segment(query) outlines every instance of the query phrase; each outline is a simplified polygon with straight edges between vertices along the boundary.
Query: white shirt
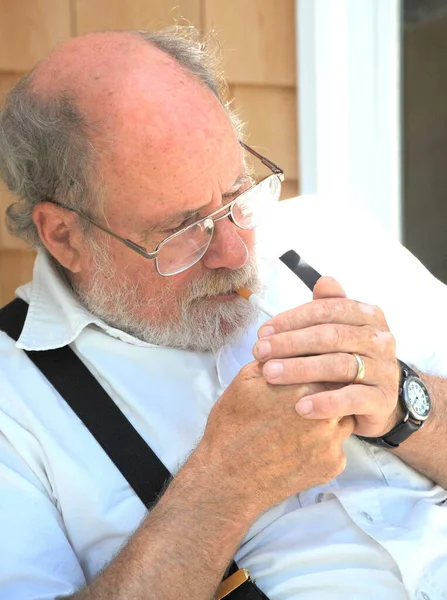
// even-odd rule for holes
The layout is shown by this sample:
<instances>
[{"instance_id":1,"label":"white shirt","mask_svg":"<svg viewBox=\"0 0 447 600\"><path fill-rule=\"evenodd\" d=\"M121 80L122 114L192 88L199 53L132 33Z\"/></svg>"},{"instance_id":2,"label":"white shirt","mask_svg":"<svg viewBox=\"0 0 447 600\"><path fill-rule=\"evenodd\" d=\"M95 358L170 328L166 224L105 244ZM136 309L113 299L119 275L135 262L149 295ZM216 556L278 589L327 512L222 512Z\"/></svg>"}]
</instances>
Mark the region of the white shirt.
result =
<instances>
[{"instance_id":1,"label":"white shirt","mask_svg":"<svg viewBox=\"0 0 447 600\"><path fill-rule=\"evenodd\" d=\"M18 295L31 303L26 323L17 345L0 331L0 599L11 600L48 600L72 593L94 577L114 555L146 515L142 503L81 422L21 350L41 350L69 344L172 473L181 464L202 435L210 409L243 364L251 361L257 326L249 329L241 341L216 353L196 353L153 346L105 325L79 304L42 253L37 258L32 282L19 289ZM239 565L248 568L270 600L315 599L447 599L447 515L446 492L389 453L366 444L353 437L346 442L347 470L328 484L302 492L264 513L252 526L236 556ZM444 308L447 289L402 247L386 240L372 225L342 218L330 206L314 199L281 203L278 221L270 222L270 251L277 252L293 247L319 272L337 277L351 298L377 304L383 309L397 341L398 357L424 371L447 376L447 325ZM312 293L279 260L266 265L266 299L280 310L309 301Z\"/></svg>"}]
</instances>

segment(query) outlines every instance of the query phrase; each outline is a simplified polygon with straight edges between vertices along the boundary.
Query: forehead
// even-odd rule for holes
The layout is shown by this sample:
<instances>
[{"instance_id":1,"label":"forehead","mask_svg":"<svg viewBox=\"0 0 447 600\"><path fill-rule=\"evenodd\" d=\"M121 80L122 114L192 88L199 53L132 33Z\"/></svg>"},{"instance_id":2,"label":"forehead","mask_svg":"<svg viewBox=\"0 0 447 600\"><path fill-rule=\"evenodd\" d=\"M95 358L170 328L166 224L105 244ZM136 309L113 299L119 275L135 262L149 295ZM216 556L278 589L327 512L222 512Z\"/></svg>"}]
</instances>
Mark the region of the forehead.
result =
<instances>
[{"instance_id":1,"label":"forehead","mask_svg":"<svg viewBox=\"0 0 447 600\"><path fill-rule=\"evenodd\" d=\"M100 153L100 166L106 182L108 214L131 214L144 219L149 215L154 222L164 219L170 213L197 208L212 201L214 197L230 188L243 168L243 153L228 115L212 92L162 56L160 60L158 81L150 78L144 68L134 69L126 76L124 84L110 90L107 116L104 122L105 134Z\"/></svg>"}]
</instances>

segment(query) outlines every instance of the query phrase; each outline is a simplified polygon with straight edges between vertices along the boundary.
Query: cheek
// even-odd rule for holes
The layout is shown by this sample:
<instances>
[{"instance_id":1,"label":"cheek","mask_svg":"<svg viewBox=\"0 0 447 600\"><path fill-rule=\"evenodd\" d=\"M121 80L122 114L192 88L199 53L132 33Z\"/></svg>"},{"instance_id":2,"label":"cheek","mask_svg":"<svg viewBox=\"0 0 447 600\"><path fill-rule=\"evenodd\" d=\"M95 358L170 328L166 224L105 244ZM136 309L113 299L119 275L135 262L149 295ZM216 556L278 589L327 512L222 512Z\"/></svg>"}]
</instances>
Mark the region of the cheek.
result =
<instances>
[{"instance_id":1,"label":"cheek","mask_svg":"<svg viewBox=\"0 0 447 600\"><path fill-rule=\"evenodd\" d=\"M142 298L149 300L163 298L163 302L164 306L170 306L175 313L174 307L178 305L178 299L191 283L192 280L199 278L203 274L204 270L199 263L193 267L182 273L171 277L163 277L158 274L156 270L154 261L145 259L136 254L131 251L122 250L115 247L111 252L115 271L118 275L117 282L119 286L119 274L121 274L138 287L138 292Z\"/></svg>"},{"instance_id":2,"label":"cheek","mask_svg":"<svg viewBox=\"0 0 447 600\"><path fill-rule=\"evenodd\" d=\"M114 271L116 275L116 284L119 285L121 276L125 278L130 283L136 285L140 294L149 299L158 296L163 286L163 278L158 275L155 268L155 262L140 256L131 250L124 248L114 248L114 252L111 248L111 259L114 265Z\"/></svg>"},{"instance_id":3,"label":"cheek","mask_svg":"<svg viewBox=\"0 0 447 600\"><path fill-rule=\"evenodd\" d=\"M168 283L172 290L172 293L178 296L180 296L183 291L190 286L192 281L199 278L204 274L204 270L200 263L197 263L196 265L188 269L182 273L166 278L159 277L166 283Z\"/></svg>"},{"instance_id":4,"label":"cheek","mask_svg":"<svg viewBox=\"0 0 447 600\"><path fill-rule=\"evenodd\" d=\"M139 310L140 317L150 319L155 317L159 325L171 323L175 322L179 315L179 300L194 278L194 274L187 271L179 275L168 277L163 277L158 274L153 265L149 273L140 267L135 275L138 288L138 292L143 305ZM148 304L144 307L146 299Z\"/></svg>"},{"instance_id":5,"label":"cheek","mask_svg":"<svg viewBox=\"0 0 447 600\"><path fill-rule=\"evenodd\" d=\"M173 306L177 305L177 300L189 285L193 279L199 276L198 271L201 269L190 269L178 275L167 277L160 276L156 270L154 261L137 258L133 265L129 263L123 266L124 271L127 277L137 283L139 289L142 296L148 299L152 299L163 298L164 304Z\"/></svg>"}]
</instances>

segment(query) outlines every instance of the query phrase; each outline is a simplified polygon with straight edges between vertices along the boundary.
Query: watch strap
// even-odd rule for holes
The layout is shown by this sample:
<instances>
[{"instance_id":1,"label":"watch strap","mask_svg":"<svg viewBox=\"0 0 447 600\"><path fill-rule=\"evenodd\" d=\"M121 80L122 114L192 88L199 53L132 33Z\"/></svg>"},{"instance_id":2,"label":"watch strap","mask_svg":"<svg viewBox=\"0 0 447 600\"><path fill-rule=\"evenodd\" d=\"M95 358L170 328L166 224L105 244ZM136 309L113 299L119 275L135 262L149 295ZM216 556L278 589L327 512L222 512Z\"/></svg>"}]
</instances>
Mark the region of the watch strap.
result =
<instances>
[{"instance_id":1,"label":"watch strap","mask_svg":"<svg viewBox=\"0 0 447 600\"><path fill-rule=\"evenodd\" d=\"M392 448L396 448L412 434L419 430L423 423L417 423L407 418L406 420L395 426L392 430L382 437L373 438L361 436L357 436L358 438L373 444L373 445L388 449Z\"/></svg>"},{"instance_id":2,"label":"watch strap","mask_svg":"<svg viewBox=\"0 0 447 600\"><path fill-rule=\"evenodd\" d=\"M419 378L419 374L413 369L408 365L399 359L397 359L397 361L399 365L401 373L401 377L400 381L399 394L401 393L404 380L409 376L411 376Z\"/></svg>"},{"instance_id":3,"label":"watch strap","mask_svg":"<svg viewBox=\"0 0 447 600\"><path fill-rule=\"evenodd\" d=\"M409 377L417 377L419 380L419 375L410 367L405 363L398 359L398 361L401 373L399 385L399 401L406 412L404 419L385 435L380 437L370 438L372 437L357 436L358 438L368 442L376 446L388 449L396 448L409 437L423 426L423 421L416 421L411 419L403 397L403 385L405 380Z\"/></svg>"}]
</instances>

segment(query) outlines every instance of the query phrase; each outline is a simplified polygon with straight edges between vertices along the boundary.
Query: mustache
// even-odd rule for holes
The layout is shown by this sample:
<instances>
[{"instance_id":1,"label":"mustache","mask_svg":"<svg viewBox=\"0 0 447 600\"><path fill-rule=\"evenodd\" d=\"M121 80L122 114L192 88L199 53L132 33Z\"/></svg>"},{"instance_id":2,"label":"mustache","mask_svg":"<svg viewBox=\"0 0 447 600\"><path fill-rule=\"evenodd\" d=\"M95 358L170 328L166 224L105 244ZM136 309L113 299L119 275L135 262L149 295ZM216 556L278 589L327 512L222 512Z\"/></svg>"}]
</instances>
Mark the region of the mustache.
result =
<instances>
[{"instance_id":1,"label":"mustache","mask_svg":"<svg viewBox=\"0 0 447 600\"><path fill-rule=\"evenodd\" d=\"M241 287L247 287L258 293L261 289L258 273L257 264L255 258L250 258L248 262L242 267L236 270L232 270L224 268L220 269L215 269L204 274L201 278L191 282L189 288L182 299L188 303L213 297L219 295L223 295L231 293Z\"/></svg>"}]
</instances>

